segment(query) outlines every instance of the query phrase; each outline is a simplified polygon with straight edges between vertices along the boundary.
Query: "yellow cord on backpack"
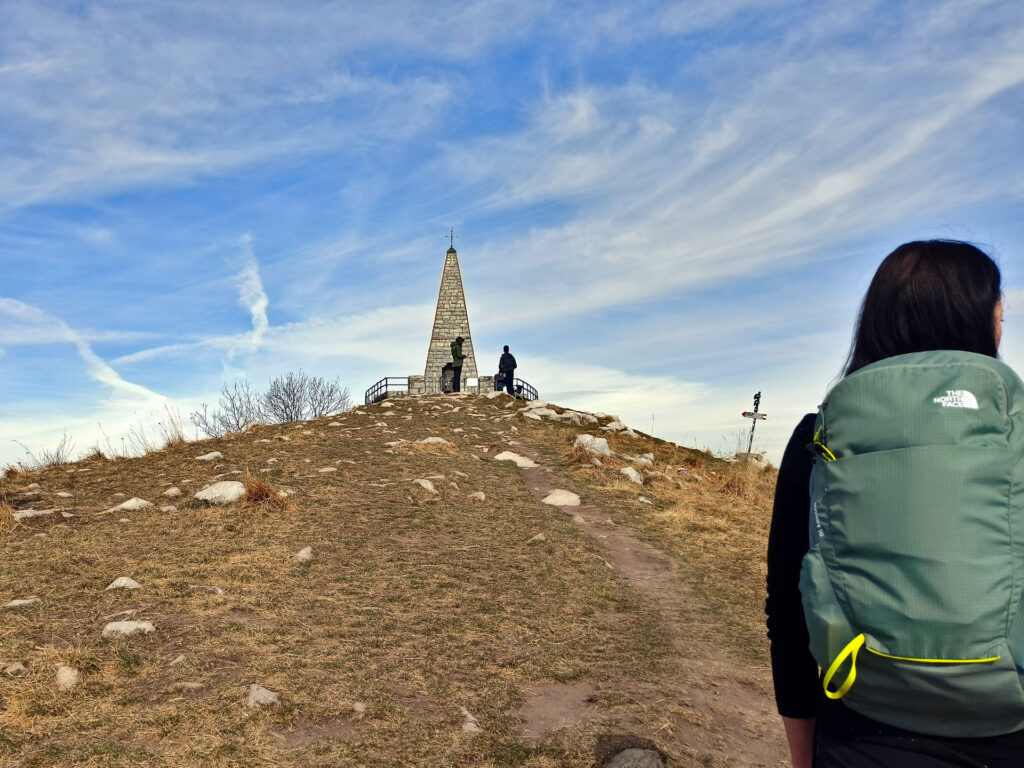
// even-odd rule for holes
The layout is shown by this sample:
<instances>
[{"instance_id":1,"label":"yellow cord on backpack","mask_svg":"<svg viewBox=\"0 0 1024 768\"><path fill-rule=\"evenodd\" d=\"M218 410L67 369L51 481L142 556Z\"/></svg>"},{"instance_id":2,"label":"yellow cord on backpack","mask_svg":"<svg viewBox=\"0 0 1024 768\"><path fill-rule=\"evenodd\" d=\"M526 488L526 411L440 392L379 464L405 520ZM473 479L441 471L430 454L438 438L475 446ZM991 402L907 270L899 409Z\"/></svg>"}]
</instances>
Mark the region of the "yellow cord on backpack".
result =
<instances>
[{"instance_id":1,"label":"yellow cord on backpack","mask_svg":"<svg viewBox=\"0 0 1024 768\"><path fill-rule=\"evenodd\" d=\"M836 457L820 439L820 435L823 427L820 427L815 433L813 437L813 443L816 448L819 449L821 455L828 461L835 461Z\"/></svg>"},{"instance_id":2,"label":"yellow cord on backpack","mask_svg":"<svg viewBox=\"0 0 1024 768\"><path fill-rule=\"evenodd\" d=\"M852 687L856 678L856 658L859 651L866 641L865 635L862 633L849 642L836 657L826 672L823 679L823 688L827 697L834 700L841 699ZM850 670L845 681L835 692L829 690L829 685L838 670L848 657L850 658Z\"/></svg>"}]
</instances>

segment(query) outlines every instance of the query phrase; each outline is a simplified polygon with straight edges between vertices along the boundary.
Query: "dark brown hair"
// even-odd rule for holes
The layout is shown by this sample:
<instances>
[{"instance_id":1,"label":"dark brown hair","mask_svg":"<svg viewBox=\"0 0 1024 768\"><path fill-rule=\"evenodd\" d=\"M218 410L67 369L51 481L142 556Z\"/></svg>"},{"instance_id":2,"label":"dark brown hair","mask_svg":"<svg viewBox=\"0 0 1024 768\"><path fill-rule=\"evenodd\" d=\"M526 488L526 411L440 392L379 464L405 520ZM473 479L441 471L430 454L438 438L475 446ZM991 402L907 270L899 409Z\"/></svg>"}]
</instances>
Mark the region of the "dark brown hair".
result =
<instances>
[{"instance_id":1,"label":"dark brown hair","mask_svg":"<svg viewBox=\"0 0 1024 768\"><path fill-rule=\"evenodd\" d=\"M873 362L901 354L931 350L961 350L997 357L993 312L1001 297L1001 280L999 268L989 256L973 245L961 241L932 240L909 242L898 247L884 259L875 274L864 298L845 371L848 375Z\"/></svg>"}]
</instances>

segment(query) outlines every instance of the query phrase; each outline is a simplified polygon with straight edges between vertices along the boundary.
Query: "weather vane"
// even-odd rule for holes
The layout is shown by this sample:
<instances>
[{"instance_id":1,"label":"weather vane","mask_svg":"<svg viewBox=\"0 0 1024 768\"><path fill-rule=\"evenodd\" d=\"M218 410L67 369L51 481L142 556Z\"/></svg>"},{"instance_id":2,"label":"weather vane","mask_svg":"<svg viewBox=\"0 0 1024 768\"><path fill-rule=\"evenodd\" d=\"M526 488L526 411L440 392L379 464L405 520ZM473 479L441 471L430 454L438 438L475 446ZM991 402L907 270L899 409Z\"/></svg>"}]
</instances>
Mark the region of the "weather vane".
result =
<instances>
[{"instance_id":1,"label":"weather vane","mask_svg":"<svg viewBox=\"0 0 1024 768\"><path fill-rule=\"evenodd\" d=\"M445 235L450 239L451 247L454 248L454 241L457 237L454 233L454 229L452 228L451 227L449 235Z\"/></svg>"}]
</instances>

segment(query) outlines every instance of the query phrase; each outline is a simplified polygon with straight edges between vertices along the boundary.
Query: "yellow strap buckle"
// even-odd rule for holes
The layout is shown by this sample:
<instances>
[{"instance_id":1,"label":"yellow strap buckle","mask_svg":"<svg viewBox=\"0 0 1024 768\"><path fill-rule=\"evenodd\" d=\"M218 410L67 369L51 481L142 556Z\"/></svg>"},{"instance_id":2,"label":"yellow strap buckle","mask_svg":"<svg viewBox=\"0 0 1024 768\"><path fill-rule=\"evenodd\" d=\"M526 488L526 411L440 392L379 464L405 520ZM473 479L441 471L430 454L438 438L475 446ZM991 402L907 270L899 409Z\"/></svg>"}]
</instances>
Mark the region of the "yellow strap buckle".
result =
<instances>
[{"instance_id":1,"label":"yellow strap buckle","mask_svg":"<svg viewBox=\"0 0 1024 768\"><path fill-rule=\"evenodd\" d=\"M826 672L823 681L824 692L828 698L835 700L841 699L852 687L856 678L856 657L866 640L865 635L861 634L850 641L836 657ZM829 685L837 672L847 658L850 658L850 670L845 680L839 688L834 692L829 689Z\"/></svg>"}]
</instances>

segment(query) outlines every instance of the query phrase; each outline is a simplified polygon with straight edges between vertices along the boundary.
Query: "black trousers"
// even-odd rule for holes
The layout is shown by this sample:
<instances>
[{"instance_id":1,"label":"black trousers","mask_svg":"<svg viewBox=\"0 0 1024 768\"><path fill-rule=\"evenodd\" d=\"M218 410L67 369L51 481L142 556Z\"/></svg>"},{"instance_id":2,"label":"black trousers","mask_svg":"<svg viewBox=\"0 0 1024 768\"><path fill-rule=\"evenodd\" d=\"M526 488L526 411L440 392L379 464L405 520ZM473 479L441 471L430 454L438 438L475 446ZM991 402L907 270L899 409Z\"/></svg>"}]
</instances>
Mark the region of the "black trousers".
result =
<instances>
[{"instance_id":1,"label":"black trousers","mask_svg":"<svg viewBox=\"0 0 1024 768\"><path fill-rule=\"evenodd\" d=\"M456 393L461 391L461 379L462 365L457 367L453 367L453 373L454 375L452 392Z\"/></svg>"},{"instance_id":2,"label":"black trousers","mask_svg":"<svg viewBox=\"0 0 1024 768\"><path fill-rule=\"evenodd\" d=\"M503 380L504 386L508 394L514 395L513 385L514 375L514 370L503 371Z\"/></svg>"}]
</instances>

